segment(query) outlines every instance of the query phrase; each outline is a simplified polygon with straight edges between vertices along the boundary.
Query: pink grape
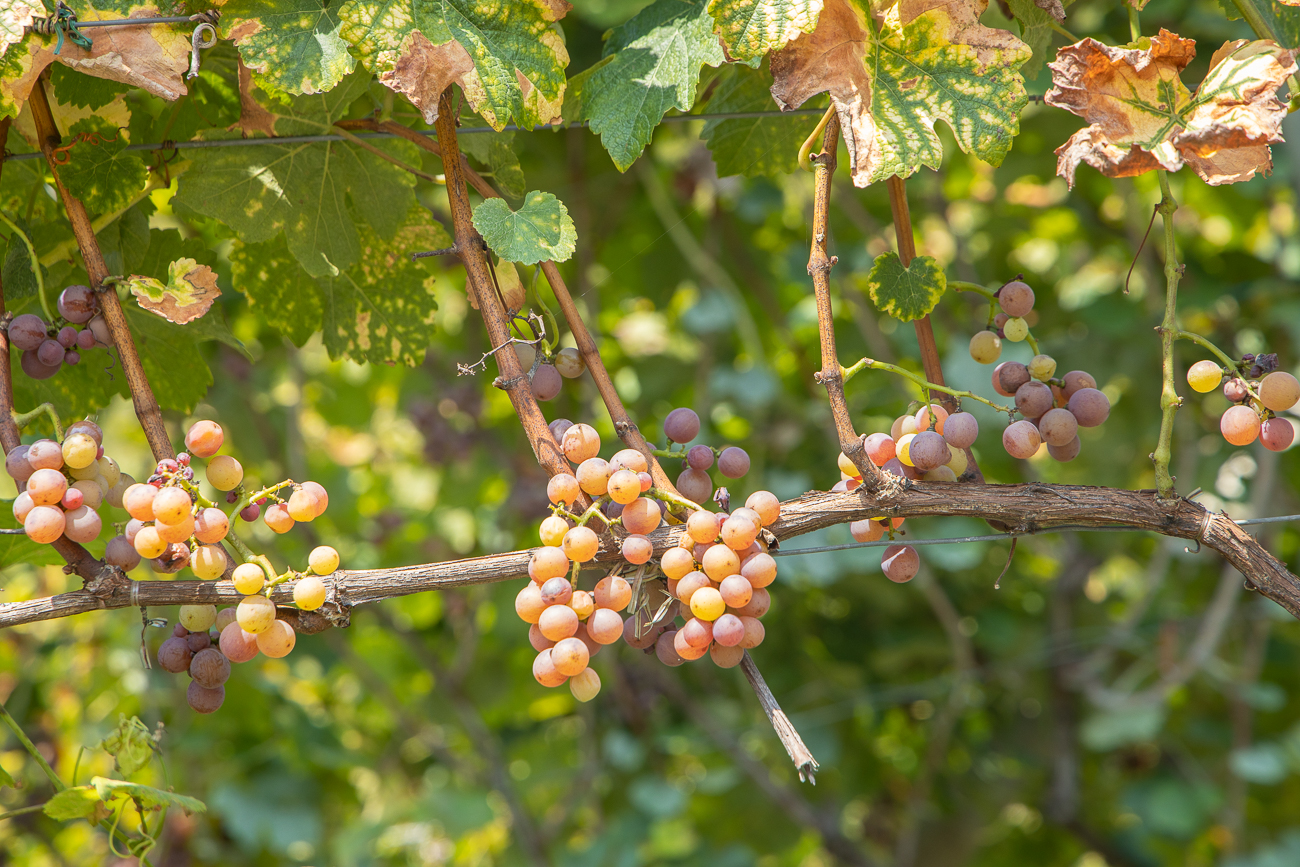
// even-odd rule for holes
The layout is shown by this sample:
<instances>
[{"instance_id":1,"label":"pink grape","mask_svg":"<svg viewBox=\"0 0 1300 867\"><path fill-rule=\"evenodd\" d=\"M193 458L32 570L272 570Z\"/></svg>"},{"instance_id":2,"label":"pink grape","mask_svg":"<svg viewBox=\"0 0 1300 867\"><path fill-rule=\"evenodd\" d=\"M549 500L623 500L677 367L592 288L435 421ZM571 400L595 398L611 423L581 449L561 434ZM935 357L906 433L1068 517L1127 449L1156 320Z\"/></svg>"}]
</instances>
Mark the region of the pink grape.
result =
<instances>
[{"instance_id":1,"label":"pink grape","mask_svg":"<svg viewBox=\"0 0 1300 867\"><path fill-rule=\"evenodd\" d=\"M36 350L24 351L20 357L20 367L28 378L35 380L42 380L50 378L59 371L63 357L61 347L56 343L48 341L60 351L59 359L52 365L46 364L40 360Z\"/></svg>"},{"instance_id":2,"label":"pink grape","mask_svg":"<svg viewBox=\"0 0 1300 867\"><path fill-rule=\"evenodd\" d=\"M687 452L687 462L690 468L702 471L707 471L713 464L715 459L714 454L711 448L705 445L696 445Z\"/></svg>"},{"instance_id":3,"label":"pink grape","mask_svg":"<svg viewBox=\"0 0 1300 867\"><path fill-rule=\"evenodd\" d=\"M1064 447L1076 438L1078 426L1077 421L1072 413L1065 409L1055 408L1046 412L1039 421L1038 426L1043 439L1051 446Z\"/></svg>"},{"instance_id":4,"label":"pink grape","mask_svg":"<svg viewBox=\"0 0 1300 867\"><path fill-rule=\"evenodd\" d=\"M964 449L973 445L978 436L979 429L978 422L974 415L964 412L959 412L952 415L946 420L943 435L948 444L959 449Z\"/></svg>"},{"instance_id":5,"label":"pink grape","mask_svg":"<svg viewBox=\"0 0 1300 867\"><path fill-rule=\"evenodd\" d=\"M63 360L66 365L76 365L80 360L80 353L74 350L69 350L65 355Z\"/></svg>"},{"instance_id":6,"label":"pink grape","mask_svg":"<svg viewBox=\"0 0 1300 867\"><path fill-rule=\"evenodd\" d=\"M97 300L93 291L87 286L79 284L66 287L58 298L57 305L58 311L67 321L77 324L83 324L87 322L94 316Z\"/></svg>"},{"instance_id":7,"label":"pink grape","mask_svg":"<svg viewBox=\"0 0 1300 867\"><path fill-rule=\"evenodd\" d=\"M1067 462L1073 460L1081 452L1081 442L1077 434L1070 442L1063 446L1048 445L1048 453L1055 460L1059 462Z\"/></svg>"},{"instance_id":8,"label":"pink grape","mask_svg":"<svg viewBox=\"0 0 1300 867\"><path fill-rule=\"evenodd\" d=\"M687 661L680 656L675 647L676 629L671 629L660 634L655 643L656 654L662 663L671 667L678 667Z\"/></svg>"},{"instance_id":9,"label":"pink grape","mask_svg":"<svg viewBox=\"0 0 1300 867\"><path fill-rule=\"evenodd\" d=\"M1226 382L1223 387L1223 394L1230 402L1239 403L1246 400L1249 395L1245 382L1239 378L1234 377Z\"/></svg>"},{"instance_id":10,"label":"pink grape","mask_svg":"<svg viewBox=\"0 0 1300 867\"><path fill-rule=\"evenodd\" d=\"M681 407L671 411L664 420L663 429L664 435L670 442L687 443L694 439L699 433L701 425L698 415L689 408Z\"/></svg>"},{"instance_id":11,"label":"pink grape","mask_svg":"<svg viewBox=\"0 0 1300 867\"><path fill-rule=\"evenodd\" d=\"M219 640L219 647L221 652L230 662L237 663L247 662L254 658L259 652L255 634L245 632L237 622L230 622L222 629Z\"/></svg>"},{"instance_id":12,"label":"pink grape","mask_svg":"<svg viewBox=\"0 0 1300 867\"><path fill-rule=\"evenodd\" d=\"M1260 431L1260 439L1265 448L1274 451L1283 451L1290 446L1294 438L1294 427L1290 421L1286 419L1274 417L1263 422Z\"/></svg>"},{"instance_id":13,"label":"pink grape","mask_svg":"<svg viewBox=\"0 0 1300 867\"><path fill-rule=\"evenodd\" d=\"M1015 395L1019 388L1032 380L1026 365L1018 362L1008 362L999 366L995 371L997 382L1001 387L999 393L1009 396Z\"/></svg>"},{"instance_id":14,"label":"pink grape","mask_svg":"<svg viewBox=\"0 0 1300 867\"><path fill-rule=\"evenodd\" d=\"M231 671L230 661L217 648L209 647L197 652L190 661L189 672L194 681L204 688L215 689L225 683L229 678Z\"/></svg>"},{"instance_id":15,"label":"pink grape","mask_svg":"<svg viewBox=\"0 0 1300 867\"><path fill-rule=\"evenodd\" d=\"M173 636L161 643L156 654L157 662L163 670L174 674L183 672L188 669L192 656L186 637Z\"/></svg>"},{"instance_id":16,"label":"pink grape","mask_svg":"<svg viewBox=\"0 0 1300 867\"><path fill-rule=\"evenodd\" d=\"M1012 281L1001 288L997 294L998 301L1002 309L1009 317L1024 317L1032 310L1035 299L1033 291L1028 285L1020 281Z\"/></svg>"},{"instance_id":17,"label":"pink grape","mask_svg":"<svg viewBox=\"0 0 1300 867\"><path fill-rule=\"evenodd\" d=\"M51 339L46 339L36 351L36 358L43 365L56 367L62 363L65 353L65 349L57 340Z\"/></svg>"},{"instance_id":18,"label":"pink grape","mask_svg":"<svg viewBox=\"0 0 1300 867\"><path fill-rule=\"evenodd\" d=\"M1245 446L1254 441L1259 435L1261 428L1261 423L1258 415L1254 409L1247 406L1237 405L1229 408L1222 416L1220 425L1222 434L1229 443L1236 446Z\"/></svg>"},{"instance_id":19,"label":"pink grape","mask_svg":"<svg viewBox=\"0 0 1300 867\"><path fill-rule=\"evenodd\" d=\"M80 543L88 543L97 538L102 528L102 521L98 513L89 509L85 504L65 514L65 535L72 541Z\"/></svg>"},{"instance_id":20,"label":"pink grape","mask_svg":"<svg viewBox=\"0 0 1300 867\"><path fill-rule=\"evenodd\" d=\"M38 505L31 509L24 520L24 530L27 536L37 543L48 544L58 539L63 534L66 524L65 513L57 506L45 505Z\"/></svg>"},{"instance_id":21,"label":"pink grape","mask_svg":"<svg viewBox=\"0 0 1300 867\"><path fill-rule=\"evenodd\" d=\"M26 490L35 505L53 505L60 502L68 489L68 483L62 473L57 470L47 468L43 468L35 471L29 478L26 485Z\"/></svg>"},{"instance_id":22,"label":"pink grape","mask_svg":"<svg viewBox=\"0 0 1300 867\"><path fill-rule=\"evenodd\" d=\"M739 616L729 613L725 613L712 623L712 637L715 642L726 647L738 646L744 638L745 632L745 626Z\"/></svg>"},{"instance_id":23,"label":"pink grape","mask_svg":"<svg viewBox=\"0 0 1300 867\"><path fill-rule=\"evenodd\" d=\"M1015 403L1018 411L1027 419L1037 419L1053 407L1054 397L1050 387L1042 382L1031 380L1020 386L1015 393Z\"/></svg>"},{"instance_id":24,"label":"pink grape","mask_svg":"<svg viewBox=\"0 0 1300 867\"><path fill-rule=\"evenodd\" d=\"M538 367L531 380L531 384L534 395L538 401L549 401L558 395L563 385L563 378L553 365L543 364Z\"/></svg>"},{"instance_id":25,"label":"pink grape","mask_svg":"<svg viewBox=\"0 0 1300 867\"><path fill-rule=\"evenodd\" d=\"M564 434L569 428L573 426L573 422L567 419L561 418L549 423L548 427L557 442L562 442Z\"/></svg>"},{"instance_id":26,"label":"pink grape","mask_svg":"<svg viewBox=\"0 0 1300 867\"><path fill-rule=\"evenodd\" d=\"M925 431L915 436L909 447L909 457L917 470L924 472L934 469L947 463L951 457L948 444L944 437L938 433L931 431Z\"/></svg>"},{"instance_id":27,"label":"pink grape","mask_svg":"<svg viewBox=\"0 0 1300 867\"><path fill-rule=\"evenodd\" d=\"M867 437L864 444L867 456L876 466L881 467L887 462L895 457L895 440L885 433L873 433Z\"/></svg>"},{"instance_id":28,"label":"pink grape","mask_svg":"<svg viewBox=\"0 0 1300 867\"><path fill-rule=\"evenodd\" d=\"M1063 393L1067 401L1076 392L1084 388L1095 389L1097 384L1095 378L1084 371L1076 370L1066 373L1062 380L1064 384Z\"/></svg>"},{"instance_id":29,"label":"pink grape","mask_svg":"<svg viewBox=\"0 0 1300 867\"><path fill-rule=\"evenodd\" d=\"M623 542L621 548L622 554L625 560L634 565L640 565L649 561L653 553L653 545L645 536L634 534L627 537Z\"/></svg>"},{"instance_id":30,"label":"pink grape","mask_svg":"<svg viewBox=\"0 0 1300 867\"><path fill-rule=\"evenodd\" d=\"M57 334L55 339L65 350L71 349L76 345L77 339L77 330L71 326L64 326Z\"/></svg>"},{"instance_id":31,"label":"pink grape","mask_svg":"<svg viewBox=\"0 0 1300 867\"><path fill-rule=\"evenodd\" d=\"M82 349L90 349L96 347L96 340L93 332L88 329L84 329L77 333L77 345Z\"/></svg>"},{"instance_id":32,"label":"pink grape","mask_svg":"<svg viewBox=\"0 0 1300 867\"><path fill-rule=\"evenodd\" d=\"M23 314L14 318L9 326L8 333L9 340L14 347L22 351L36 350L47 338L47 327L45 322L38 316L31 314Z\"/></svg>"},{"instance_id":33,"label":"pink grape","mask_svg":"<svg viewBox=\"0 0 1300 867\"><path fill-rule=\"evenodd\" d=\"M114 536L107 544L105 554L106 562L125 571L130 571L140 564L141 557L129 540L124 536Z\"/></svg>"},{"instance_id":34,"label":"pink grape","mask_svg":"<svg viewBox=\"0 0 1300 867\"><path fill-rule=\"evenodd\" d=\"M683 497L698 504L704 504L708 502L713 493L712 481L708 474L688 467L679 476L676 482L676 486Z\"/></svg>"},{"instance_id":35,"label":"pink grape","mask_svg":"<svg viewBox=\"0 0 1300 867\"><path fill-rule=\"evenodd\" d=\"M1025 460L1035 454L1040 444L1040 438L1038 430L1031 421L1022 420L1013 423L1004 430L1002 439L1005 450L1013 457Z\"/></svg>"},{"instance_id":36,"label":"pink grape","mask_svg":"<svg viewBox=\"0 0 1300 867\"><path fill-rule=\"evenodd\" d=\"M1085 387L1077 390L1070 396L1067 407L1081 427L1095 427L1103 423L1108 417L1111 408L1109 400L1101 390Z\"/></svg>"},{"instance_id":37,"label":"pink grape","mask_svg":"<svg viewBox=\"0 0 1300 867\"><path fill-rule=\"evenodd\" d=\"M722 475L732 479L738 479L744 476L750 469L750 459L748 455L743 449L733 446L723 450L718 460L718 468Z\"/></svg>"},{"instance_id":38,"label":"pink grape","mask_svg":"<svg viewBox=\"0 0 1300 867\"><path fill-rule=\"evenodd\" d=\"M886 576L895 583L905 583L913 578L919 570L920 561L918 553L912 546L894 545L886 548L882 558L882 568Z\"/></svg>"}]
</instances>

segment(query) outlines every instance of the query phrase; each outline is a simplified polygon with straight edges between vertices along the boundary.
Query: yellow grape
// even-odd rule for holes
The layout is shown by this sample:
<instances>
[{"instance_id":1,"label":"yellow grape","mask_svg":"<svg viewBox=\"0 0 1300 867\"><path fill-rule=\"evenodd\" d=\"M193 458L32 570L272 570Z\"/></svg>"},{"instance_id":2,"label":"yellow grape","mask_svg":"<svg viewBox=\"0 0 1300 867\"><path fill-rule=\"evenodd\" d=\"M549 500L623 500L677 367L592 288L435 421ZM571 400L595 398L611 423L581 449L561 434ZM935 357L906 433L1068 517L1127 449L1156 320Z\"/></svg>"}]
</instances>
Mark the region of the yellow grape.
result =
<instances>
[{"instance_id":1,"label":"yellow grape","mask_svg":"<svg viewBox=\"0 0 1300 867\"><path fill-rule=\"evenodd\" d=\"M275 605L267 597L259 595L250 595L242 599L236 608L236 619L243 630L253 634L265 633L275 621Z\"/></svg>"},{"instance_id":2,"label":"yellow grape","mask_svg":"<svg viewBox=\"0 0 1300 867\"><path fill-rule=\"evenodd\" d=\"M218 578L224 573L226 565L226 559L220 547L213 545L201 545L195 551L191 559L191 567L196 576L202 580L213 580Z\"/></svg>"},{"instance_id":3,"label":"yellow grape","mask_svg":"<svg viewBox=\"0 0 1300 867\"><path fill-rule=\"evenodd\" d=\"M216 489L224 492L233 490L239 485L243 478L243 469L239 462L233 457L226 455L221 455L212 459L208 464L206 472L208 480Z\"/></svg>"},{"instance_id":4,"label":"yellow grape","mask_svg":"<svg viewBox=\"0 0 1300 867\"><path fill-rule=\"evenodd\" d=\"M272 658L281 658L287 655L293 648L296 642L296 635L292 627L283 620L272 620L265 630L256 634L257 648L265 655Z\"/></svg>"},{"instance_id":5,"label":"yellow grape","mask_svg":"<svg viewBox=\"0 0 1300 867\"><path fill-rule=\"evenodd\" d=\"M970 340L969 349L972 359L981 364L989 364L997 360L1001 352L1001 340L995 332L986 330L975 333Z\"/></svg>"},{"instance_id":6,"label":"yellow grape","mask_svg":"<svg viewBox=\"0 0 1300 867\"><path fill-rule=\"evenodd\" d=\"M204 631L211 627L216 619L216 605L181 605L179 613L179 623L192 632L199 632Z\"/></svg>"},{"instance_id":7,"label":"yellow grape","mask_svg":"<svg viewBox=\"0 0 1300 867\"><path fill-rule=\"evenodd\" d=\"M1029 331L1028 325L1023 318L1013 317L1007 321L1003 328L1003 332L1006 338L1013 342L1021 342L1027 338Z\"/></svg>"},{"instance_id":8,"label":"yellow grape","mask_svg":"<svg viewBox=\"0 0 1300 867\"><path fill-rule=\"evenodd\" d=\"M238 566L233 570L232 579L236 591L246 596L250 596L261 590L265 582L265 576L261 567L252 563L245 563Z\"/></svg>"},{"instance_id":9,"label":"yellow grape","mask_svg":"<svg viewBox=\"0 0 1300 867\"><path fill-rule=\"evenodd\" d=\"M180 523L184 517L190 513L192 503L189 493L177 487L166 487L158 491L153 500L152 508L154 520L164 523L174 525Z\"/></svg>"},{"instance_id":10,"label":"yellow grape","mask_svg":"<svg viewBox=\"0 0 1300 867\"><path fill-rule=\"evenodd\" d=\"M293 593L294 601L298 608L308 611L316 610L324 604L327 594L327 589L320 576L310 575L299 580L294 586Z\"/></svg>"},{"instance_id":11,"label":"yellow grape","mask_svg":"<svg viewBox=\"0 0 1300 867\"><path fill-rule=\"evenodd\" d=\"M1190 387L1199 393L1207 393L1217 389L1222 379L1222 370L1218 364L1209 360L1202 360L1195 363L1187 370L1187 381Z\"/></svg>"},{"instance_id":12,"label":"yellow grape","mask_svg":"<svg viewBox=\"0 0 1300 867\"><path fill-rule=\"evenodd\" d=\"M599 693L601 686L600 678L595 671L589 667L570 678L569 686L574 698L581 702L586 702L591 700Z\"/></svg>"},{"instance_id":13,"label":"yellow grape","mask_svg":"<svg viewBox=\"0 0 1300 867\"><path fill-rule=\"evenodd\" d=\"M168 544L162 540L154 526L147 526L140 529L137 533L134 540L134 547L143 559L151 559L159 557L167 550Z\"/></svg>"},{"instance_id":14,"label":"yellow grape","mask_svg":"<svg viewBox=\"0 0 1300 867\"><path fill-rule=\"evenodd\" d=\"M337 551L330 546L319 546L310 553L308 561L309 568L318 575L329 575L338 569L340 557Z\"/></svg>"},{"instance_id":15,"label":"yellow grape","mask_svg":"<svg viewBox=\"0 0 1300 867\"><path fill-rule=\"evenodd\" d=\"M702 620L709 621L717 620L726 610L726 604L720 591L712 586L699 588L691 595L690 606L692 614Z\"/></svg>"}]
</instances>

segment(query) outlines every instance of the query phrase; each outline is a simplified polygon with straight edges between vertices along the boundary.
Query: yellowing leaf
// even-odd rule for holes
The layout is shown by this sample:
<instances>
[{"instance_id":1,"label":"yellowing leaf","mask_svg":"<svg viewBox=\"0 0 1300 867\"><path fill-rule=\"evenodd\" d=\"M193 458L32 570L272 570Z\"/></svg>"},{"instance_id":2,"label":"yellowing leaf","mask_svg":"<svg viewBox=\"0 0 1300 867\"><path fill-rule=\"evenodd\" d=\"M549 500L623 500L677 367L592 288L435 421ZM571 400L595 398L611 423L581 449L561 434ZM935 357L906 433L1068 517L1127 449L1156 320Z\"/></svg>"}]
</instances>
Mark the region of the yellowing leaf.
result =
<instances>
[{"instance_id":1,"label":"yellowing leaf","mask_svg":"<svg viewBox=\"0 0 1300 867\"><path fill-rule=\"evenodd\" d=\"M61 821L93 816L101 804L100 797L92 786L87 785L67 788L53 796L43 807L43 812L51 818Z\"/></svg>"},{"instance_id":2,"label":"yellowing leaf","mask_svg":"<svg viewBox=\"0 0 1300 867\"><path fill-rule=\"evenodd\" d=\"M348 52L348 45L339 35L338 7L312 0L232 0L223 7L221 22L226 35L236 42L245 65L259 76L259 82L268 92L295 94L314 93L330 90L354 69L354 61Z\"/></svg>"},{"instance_id":3,"label":"yellowing leaf","mask_svg":"<svg viewBox=\"0 0 1300 867\"><path fill-rule=\"evenodd\" d=\"M1110 177L1131 177L1159 167L1173 172L1187 164L1209 185L1236 183L1272 169L1269 145L1282 141L1280 125L1287 111L1275 92L1297 69L1294 50L1284 49L1269 40L1227 42L1212 56L1209 73L1193 95L1180 80L1179 73L1195 57L1195 42L1163 29L1157 36L1134 47L1110 47L1089 38L1060 50L1052 68L1054 86L1045 97L1048 104L1071 111L1091 122L1057 149L1059 174L1073 184L1078 165L1085 162Z\"/></svg>"},{"instance_id":4,"label":"yellowing leaf","mask_svg":"<svg viewBox=\"0 0 1300 867\"><path fill-rule=\"evenodd\" d=\"M863 0L826 0L815 30L772 54L773 96L783 109L798 107L815 94L829 90L850 153L854 183L860 187L894 175L907 177L923 165L938 169L942 159L942 144L933 126L940 119L950 124L961 149L995 165L1002 163L1019 128L1019 113L1028 99L1018 69L1031 55L1030 48L1009 32L982 26L978 20L988 0L902 0L875 19Z\"/></svg>"},{"instance_id":5,"label":"yellowing leaf","mask_svg":"<svg viewBox=\"0 0 1300 867\"><path fill-rule=\"evenodd\" d=\"M864 279L859 279L860 286L868 293L878 309L902 321L911 321L928 315L935 307L946 289L946 276L933 258L928 256L917 256L905 269L897 253L889 252L877 257L872 269Z\"/></svg>"},{"instance_id":6,"label":"yellowing leaf","mask_svg":"<svg viewBox=\"0 0 1300 867\"><path fill-rule=\"evenodd\" d=\"M194 259L185 257L171 263L167 284L155 278L133 275L128 281L127 285L142 307L155 313L172 322L183 325L202 316L209 310L221 291L217 284L217 275L209 266L198 264Z\"/></svg>"},{"instance_id":7,"label":"yellowing leaf","mask_svg":"<svg viewBox=\"0 0 1300 867\"><path fill-rule=\"evenodd\" d=\"M716 28L730 57L756 66L765 54L784 47L788 42L814 29L823 4L822 0L709 0L708 12L716 22Z\"/></svg>"},{"instance_id":8,"label":"yellowing leaf","mask_svg":"<svg viewBox=\"0 0 1300 867\"><path fill-rule=\"evenodd\" d=\"M33 16L44 17L46 11L40 2L30 2L30 0L4 0L0 5L0 54L4 53L8 46L23 41L26 26L32 25Z\"/></svg>"}]
</instances>

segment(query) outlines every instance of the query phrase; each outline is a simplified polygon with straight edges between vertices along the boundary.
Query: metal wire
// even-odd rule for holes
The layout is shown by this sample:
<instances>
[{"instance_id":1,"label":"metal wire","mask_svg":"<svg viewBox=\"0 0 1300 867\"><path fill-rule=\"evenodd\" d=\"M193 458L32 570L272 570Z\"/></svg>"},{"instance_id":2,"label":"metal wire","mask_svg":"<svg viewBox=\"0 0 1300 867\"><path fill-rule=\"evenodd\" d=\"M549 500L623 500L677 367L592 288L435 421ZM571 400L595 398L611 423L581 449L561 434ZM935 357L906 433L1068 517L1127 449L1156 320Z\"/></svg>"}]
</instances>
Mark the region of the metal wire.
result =
<instances>
[{"instance_id":1,"label":"metal wire","mask_svg":"<svg viewBox=\"0 0 1300 867\"><path fill-rule=\"evenodd\" d=\"M883 547L899 544L914 546L956 544L1006 540L1019 537L1047 535L1064 532L1144 532L1135 528L1123 526L1065 526L1029 533L1005 533L953 538L929 539L909 539L904 542L887 540L792 549L781 549L771 552L773 556L791 556L862 548ZM1300 521L1300 514L1238 520L1237 524L1242 526Z\"/></svg>"}]
</instances>

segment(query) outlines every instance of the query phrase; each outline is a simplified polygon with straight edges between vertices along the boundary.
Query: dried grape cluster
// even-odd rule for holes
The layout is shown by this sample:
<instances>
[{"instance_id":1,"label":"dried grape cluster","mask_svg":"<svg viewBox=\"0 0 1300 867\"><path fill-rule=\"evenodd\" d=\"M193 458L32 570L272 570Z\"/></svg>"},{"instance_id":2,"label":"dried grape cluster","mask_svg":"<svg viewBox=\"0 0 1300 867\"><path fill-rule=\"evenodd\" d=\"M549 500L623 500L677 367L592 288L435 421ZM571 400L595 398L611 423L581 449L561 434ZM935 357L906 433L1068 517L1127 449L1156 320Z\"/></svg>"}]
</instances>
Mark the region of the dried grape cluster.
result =
<instances>
[{"instance_id":1,"label":"dried grape cluster","mask_svg":"<svg viewBox=\"0 0 1300 867\"><path fill-rule=\"evenodd\" d=\"M715 451L707 446L657 451L686 461L677 486L681 496L654 489L647 456L634 449L622 449L607 461L599 457L600 437L592 427L559 419L550 426L575 473L554 475L547 486L553 512L538 527L542 546L533 552L529 565L530 582L516 595L516 612L529 627L529 640L537 652L533 676L548 688L568 682L574 697L587 702L600 691L600 680L589 661L602 647L622 639L634 647L655 651L670 666L708 654L722 667L738 665L745 648L757 646L764 633L758 620L771 606L766 586L775 579L776 565L760 536L763 528L780 516L779 500L769 492L757 492L735 513L713 512L699 506L715 493L708 471L716 461L721 474L735 479L749 470L749 456L735 447ZM617 541L622 560L588 591L578 587L581 565L595 559L602 545L591 524L596 521ZM669 442L685 445L698 435L701 423L693 410L677 408L665 420L664 430ZM668 515L686 523L680 546L667 551L657 565L652 561L654 547L647 535L662 525ZM666 586L652 577L656 565L666 579ZM585 494L592 502L586 510L576 511ZM685 620L680 628L673 624L680 610ZM633 613L625 622L622 613L630 608Z\"/></svg>"},{"instance_id":2,"label":"dried grape cluster","mask_svg":"<svg viewBox=\"0 0 1300 867\"><path fill-rule=\"evenodd\" d=\"M87 286L78 284L66 287L60 295L57 304L61 320L49 323L33 313L15 316L6 328L10 343L21 352L20 367L30 379L45 380L56 374L64 364L73 365L79 363L82 351L98 347L109 347L113 343L108 327L99 311L99 302L93 290Z\"/></svg>"},{"instance_id":3,"label":"dried grape cluster","mask_svg":"<svg viewBox=\"0 0 1300 867\"><path fill-rule=\"evenodd\" d=\"M1288 372L1277 370L1277 356L1270 355L1245 355L1237 370L1230 370L1227 381L1223 385L1223 394L1232 404L1220 418L1220 430L1226 441L1235 446L1246 446L1258 439L1270 451L1283 451L1290 446L1295 436L1294 423L1277 415L1300 405L1300 380ZM1203 360L1192 365L1187 372L1187 382L1196 392L1207 393L1215 389L1224 379L1225 370L1213 361Z\"/></svg>"}]
</instances>

